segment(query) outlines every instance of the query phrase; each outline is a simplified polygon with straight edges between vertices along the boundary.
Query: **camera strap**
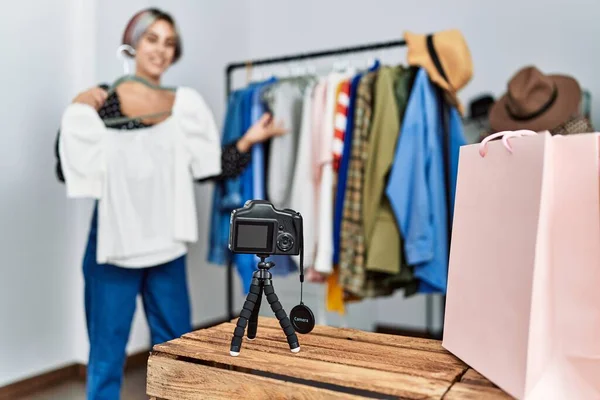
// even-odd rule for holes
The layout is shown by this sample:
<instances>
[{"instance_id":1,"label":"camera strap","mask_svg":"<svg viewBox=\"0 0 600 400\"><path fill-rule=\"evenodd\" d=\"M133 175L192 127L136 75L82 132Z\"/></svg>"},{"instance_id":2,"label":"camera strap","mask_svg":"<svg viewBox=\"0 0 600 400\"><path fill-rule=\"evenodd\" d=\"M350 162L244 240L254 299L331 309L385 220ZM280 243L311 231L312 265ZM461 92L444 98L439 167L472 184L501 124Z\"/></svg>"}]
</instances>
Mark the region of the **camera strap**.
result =
<instances>
[{"instance_id":1,"label":"camera strap","mask_svg":"<svg viewBox=\"0 0 600 400\"><path fill-rule=\"evenodd\" d=\"M300 304L293 308L290 313L290 319L295 331L302 334L307 334L311 332L315 325L315 318L313 313L308 306L304 305L303 300L304 265L303 262L304 248L302 239L300 250L300 281L301 285Z\"/></svg>"},{"instance_id":2,"label":"camera strap","mask_svg":"<svg viewBox=\"0 0 600 400\"><path fill-rule=\"evenodd\" d=\"M303 258L304 254L304 249L303 238L301 239L300 260L300 281L301 285L300 300L300 304L303 305L303 292L304 272L304 266L303 262L304 262Z\"/></svg>"}]
</instances>

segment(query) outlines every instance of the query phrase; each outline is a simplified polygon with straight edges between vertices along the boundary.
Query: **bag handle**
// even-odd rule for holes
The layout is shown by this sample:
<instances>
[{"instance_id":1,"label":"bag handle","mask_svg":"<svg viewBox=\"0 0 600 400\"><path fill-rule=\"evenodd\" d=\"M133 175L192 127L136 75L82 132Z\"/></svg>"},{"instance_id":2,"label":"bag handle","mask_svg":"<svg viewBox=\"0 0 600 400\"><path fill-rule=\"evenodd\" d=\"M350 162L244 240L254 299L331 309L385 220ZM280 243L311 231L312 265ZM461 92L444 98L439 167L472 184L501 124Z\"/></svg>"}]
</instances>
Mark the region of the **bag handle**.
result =
<instances>
[{"instance_id":1,"label":"bag handle","mask_svg":"<svg viewBox=\"0 0 600 400\"><path fill-rule=\"evenodd\" d=\"M533 131L527 130L519 130L521 131L516 131L508 133L504 135L502 140L504 145L511 154L513 153L513 150L508 140L509 139L513 137L532 136L537 135L537 133Z\"/></svg>"},{"instance_id":2,"label":"bag handle","mask_svg":"<svg viewBox=\"0 0 600 400\"><path fill-rule=\"evenodd\" d=\"M537 134L536 132L529 130L519 130L515 131L504 131L498 132L484 138L480 144L479 149L479 153L481 157L485 157L487 153L487 143L492 140L497 138L502 137L502 141L504 145L511 154L513 151L508 140L513 137L532 136Z\"/></svg>"}]
</instances>

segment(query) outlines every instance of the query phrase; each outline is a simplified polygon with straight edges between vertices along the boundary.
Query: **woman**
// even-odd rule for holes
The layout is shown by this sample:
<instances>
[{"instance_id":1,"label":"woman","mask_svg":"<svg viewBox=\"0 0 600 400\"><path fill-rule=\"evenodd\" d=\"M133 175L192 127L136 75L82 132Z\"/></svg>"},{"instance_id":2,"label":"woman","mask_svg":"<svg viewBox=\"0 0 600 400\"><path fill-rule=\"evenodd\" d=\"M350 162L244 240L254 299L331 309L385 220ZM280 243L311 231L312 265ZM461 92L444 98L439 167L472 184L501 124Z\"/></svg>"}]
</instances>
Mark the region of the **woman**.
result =
<instances>
[{"instance_id":1,"label":"woman","mask_svg":"<svg viewBox=\"0 0 600 400\"><path fill-rule=\"evenodd\" d=\"M183 226L196 218L184 218L194 214L180 214L180 209L193 204L193 192L186 184L171 179L174 164L181 165L180 157L190 161L175 171L181 176L204 180L225 179L239 175L249 163L249 151L252 145L284 133L282 127L273 123L269 115L265 115L237 141L221 148L212 116L199 94L189 88L172 91L153 89L139 82L131 81L120 84L109 97L105 86L90 89L77 95L64 114L56 147L58 179L66 183L70 197L89 196L101 199L94 211L83 265L85 285L85 307L90 349L87 373L87 393L89 399L118 399L126 348L137 295L141 294L153 344L171 340L191 330L189 295L186 280L184 238L194 241L194 229L184 226L182 240L178 241L157 229L156 214L163 215L165 221L175 216ZM182 45L174 20L167 14L155 8L139 12L131 19L124 32L123 43L135 48L136 75L155 85L160 85L161 75L182 55ZM156 164L144 169L137 164L148 162L147 154L137 153L118 154L137 140L143 141L150 137L162 137L162 142L148 142L148 149L154 152ZM103 121L108 118L151 114L172 108L172 115L127 122L107 129ZM172 243L171 248L142 255L124 251L125 247L140 249L145 243ZM166 153L159 153L165 143L174 147L175 162L163 162ZM158 200L164 197L168 201L173 200L174 212ZM149 193L140 203L132 194ZM129 201L126 213L121 206L124 201ZM171 190L178 190L177 195L169 197ZM131 173L142 174L131 180ZM148 241L144 235L151 236L154 241ZM144 131L149 135L134 136ZM119 190L126 194L119 199ZM162 187L155 182L166 182ZM176 201L185 199L185 204Z\"/></svg>"}]
</instances>

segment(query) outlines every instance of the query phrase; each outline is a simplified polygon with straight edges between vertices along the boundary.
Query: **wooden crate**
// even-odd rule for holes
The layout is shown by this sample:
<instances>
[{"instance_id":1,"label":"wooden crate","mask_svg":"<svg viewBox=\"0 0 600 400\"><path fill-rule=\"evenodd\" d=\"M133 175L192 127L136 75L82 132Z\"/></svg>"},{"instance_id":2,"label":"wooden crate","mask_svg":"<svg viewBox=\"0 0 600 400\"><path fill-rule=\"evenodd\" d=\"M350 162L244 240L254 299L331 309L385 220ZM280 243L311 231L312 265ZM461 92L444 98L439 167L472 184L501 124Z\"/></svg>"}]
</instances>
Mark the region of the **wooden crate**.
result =
<instances>
[{"instance_id":1,"label":"wooden crate","mask_svg":"<svg viewBox=\"0 0 600 400\"><path fill-rule=\"evenodd\" d=\"M510 397L445 350L438 341L365 332L357 330L318 326L308 335L298 335L302 350L295 354L290 351L283 332L276 319L260 317L256 341L248 341L245 337L239 357L229 356L229 347L235 323L228 323L189 333L178 339L155 346L148 361L147 382L147 394L153 399L335 399L399 398L406 399L509 399Z\"/></svg>"}]
</instances>

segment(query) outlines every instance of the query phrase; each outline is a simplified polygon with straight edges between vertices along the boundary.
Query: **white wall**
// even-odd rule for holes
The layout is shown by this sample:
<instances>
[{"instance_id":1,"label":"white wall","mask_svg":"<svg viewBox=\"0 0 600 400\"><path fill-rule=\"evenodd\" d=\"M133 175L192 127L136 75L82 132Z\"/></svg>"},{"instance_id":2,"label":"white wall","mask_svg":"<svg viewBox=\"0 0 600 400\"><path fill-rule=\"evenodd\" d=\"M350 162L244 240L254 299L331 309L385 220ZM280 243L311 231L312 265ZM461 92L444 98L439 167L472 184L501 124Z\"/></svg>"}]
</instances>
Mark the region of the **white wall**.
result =
<instances>
[{"instance_id":1,"label":"white wall","mask_svg":"<svg viewBox=\"0 0 600 400\"><path fill-rule=\"evenodd\" d=\"M168 74L166 82L193 86L204 94L220 125L224 110L223 68L227 62L253 58L399 38L405 29L426 33L458 26L463 31L471 48L476 72L472 81L460 96L465 101L485 90L500 95L513 71L531 62L548 72L569 72L592 91L594 123L600 127L600 88L593 76L600 56L594 43L600 9L598 1L546 1L542 0L493 2L424 0L416 3L382 0L370 6L364 1L306 0L301 2L265 0L242 2L231 0L212 1L58 0L49 2L10 2L10 16L0 26L0 43L3 50L2 79L4 94L0 99L3 144L0 148L0 161L3 172L0 176L0 253L3 258L0 293L0 386L68 363L87 360L87 343L83 313L81 262L90 216L89 203L65 200L64 188L54 180L53 141L61 112L76 92L97 82L110 81L123 72L114 55L127 17L146 5L166 6L180 23L184 40L184 58ZM200 242L190 250L189 273L195 324L225 314L225 270L205 263L212 186L206 185L197 189L201 231ZM312 304L321 320L367 329L376 321L419 327L424 327L424 301L418 298L403 302L398 297L351 306L347 321L323 313L321 307ZM134 323L129 352L147 347L147 330L140 306ZM277 281L278 292L288 310L298 299L297 276ZM379 53L385 61L400 62L406 58L404 49ZM317 299L323 287L308 285ZM236 307L243 302L237 289Z\"/></svg>"},{"instance_id":2,"label":"white wall","mask_svg":"<svg viewBox=\"0 0 600 400\"><path fill-rule=\"evenodd\" d=\"M0 116L3 144L0 148L0 160L2 171L0 175L0 252L2 259L0 286L0 384L70 362L73 354L73 304L77 299L71 288L75 266L70 261L68 251L70 244L71 214L63 192L54 177L53 145L59 116L69 96L70 72L65 62L69 55L70 25L68 21L71 0L59 0L51 3L40 2L33 13L30 5L23 2L12 2L10 8L10 16L0 26L0 39L4 53L1 71L3 94L0 98Z\"/></svg>"}]
</instances>

